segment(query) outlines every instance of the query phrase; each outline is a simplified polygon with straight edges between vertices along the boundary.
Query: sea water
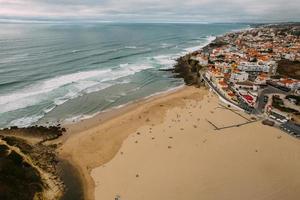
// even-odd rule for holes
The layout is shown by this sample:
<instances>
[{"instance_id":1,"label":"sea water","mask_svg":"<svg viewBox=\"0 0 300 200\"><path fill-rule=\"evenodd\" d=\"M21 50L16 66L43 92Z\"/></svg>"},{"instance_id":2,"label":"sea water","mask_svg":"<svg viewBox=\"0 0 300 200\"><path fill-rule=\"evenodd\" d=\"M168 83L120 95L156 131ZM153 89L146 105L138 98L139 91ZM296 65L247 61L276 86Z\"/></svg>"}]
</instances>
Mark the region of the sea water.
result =
<instances>
[{"instance_id":1,"label":"sea water","mask_svg":"<svg viewBox=\"0 0 300 200\"><path fill-rule=\"evenodd\" d=\"M11 126L28 126L38 124L49 124L74 121L89 117L95 114L160 92L169 90L183 85L183 81L179 79L174 79L172 73L158 70L172 67L178 57L198 49L212 40L217 36L230 31L247 28L246 24L149 24L138 23L134 24L126 23L84 23L78 24L72 23L50 24L20 24L0 23L0 128Z\"/></svg>"}]
</instances>

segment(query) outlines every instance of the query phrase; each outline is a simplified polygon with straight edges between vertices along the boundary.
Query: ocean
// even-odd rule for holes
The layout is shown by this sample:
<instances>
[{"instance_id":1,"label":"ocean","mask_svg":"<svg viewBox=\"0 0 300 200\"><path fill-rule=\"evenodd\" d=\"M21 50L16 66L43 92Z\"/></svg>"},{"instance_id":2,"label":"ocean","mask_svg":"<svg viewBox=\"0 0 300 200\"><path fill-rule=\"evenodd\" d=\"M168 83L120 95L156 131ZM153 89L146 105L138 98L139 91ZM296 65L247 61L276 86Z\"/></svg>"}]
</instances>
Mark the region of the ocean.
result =
<instances>
[{"instance_id":1,"label":"ocean","mask_svg":"<svg viewBox=\"0 0 300 200\"><path fill-rule=\"evenodd\" d=\"M183 80L174 78L170 72L158 70L170 68L175 64L175 59L185 54L196 50L207 44L217 36L228 32L248 28L247 24L177 24L173 23L165 24L119 23L57 24L18 24L0 23L0 128L12 126L24 127L37 124L42 125L73 122L81 119L90 117L100 112L125 105L130 102L179 87L183 85Z\"/></svg>"}]
</instances>

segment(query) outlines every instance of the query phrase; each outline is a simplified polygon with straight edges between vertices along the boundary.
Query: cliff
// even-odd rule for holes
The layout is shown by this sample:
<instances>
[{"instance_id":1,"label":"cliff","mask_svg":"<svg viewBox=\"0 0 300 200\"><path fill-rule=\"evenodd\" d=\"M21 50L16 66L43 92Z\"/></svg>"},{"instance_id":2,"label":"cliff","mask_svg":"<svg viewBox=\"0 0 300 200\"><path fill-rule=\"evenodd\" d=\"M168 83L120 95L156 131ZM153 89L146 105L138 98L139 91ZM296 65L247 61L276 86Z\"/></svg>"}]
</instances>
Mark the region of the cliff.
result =
<instances>
[{"instance_id":1,"label":"cliff","mask_svg":"<svg viewBox=\"0 0 300 200\"><path fill-rule=\"evenodd\" d=\"M170 71L171 71L176 74L174 76L177 78L183 78L186 85L191 85L200 86L202 85L202 81L201 74L206 72L206 66L203 66L198 63L200 62L191 58L196 55L200 51L195 51L195 52L188 54L177 59L177 63L175 65ZM222 47L222 46L228 44L221 38L223 37L218 37L213 41L209 44L201 49L201 51L206 52L204 53L210 54L214 48Z\"/></svg>"},{"instance_id":2,"label":"cliff","mask_svg":"<svg viewBox=\"0 0 300 200\"><path fill-rule=\"evenodd\" d=\"M57 144L46 143L61 136L65 129L58 127L39 127L22 128L12 127L9 129L0 130L0 199L6 200L13 199L21 199L25 200L40 199L46 200L55 199L59 199L63 195L64 189L64 185L58 175L57 170L58 160L56 152Z\"/></svg>"}]
</instances>

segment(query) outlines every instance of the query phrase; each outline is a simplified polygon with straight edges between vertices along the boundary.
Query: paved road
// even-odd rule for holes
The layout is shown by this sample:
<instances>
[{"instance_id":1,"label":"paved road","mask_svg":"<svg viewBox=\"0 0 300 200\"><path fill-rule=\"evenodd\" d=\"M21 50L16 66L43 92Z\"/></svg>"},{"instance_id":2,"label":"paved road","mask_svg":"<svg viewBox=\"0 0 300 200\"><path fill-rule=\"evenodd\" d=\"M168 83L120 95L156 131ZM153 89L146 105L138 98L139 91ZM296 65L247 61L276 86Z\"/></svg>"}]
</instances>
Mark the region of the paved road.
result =
<instances>
[{"instance_id":1,"label":"paved road","mask_svg":"<svg viewBox=\"0 0 300 200\"><path fill-rule=\"evenodd\" d=\"M278 94L282 94L287 95L288 93L289 92L285 92L277 88L271 86L267 86L265 89L261 90L258 94L258 99L256 105L256 109L259 114L261 114L266 104L266 102L264 102L264 96L269 94L273 94L277 93Z\"/></svg>"},{"instance_id":2,"label":"paved road","mask_svg":"<svg viewBox=\"0 0 300 200\"><path fill-rule=\"evenodd\" d=\"M210 80L207 79L205 75L202 75L203 81L204 79L206 83L209 84L210 88L211 88L222 98L232 104L238 107L243 109L240 105L235 102L234 102L230 100L224 95L212 84Z\"/></svg>"},{"instance_id":3,"label":"paved road","mask_svg":"<svg viewBox=\"0 0 300 200\"><path fill-rule=\"evenodd\" d=\"M221 97L227 101L238 107L243 109L244 110L249 110L251 113L256 114L262 114L262 111L266 104L266 102L264 102L264 96L270 94L281 94L288 95L289 93L290 92L286 92L274 87L269 85L264 89L258 92L258 99L255 108L257 109L250 109L248 105L241 100L242 103L241 104L237 104L237 103L230 100L225 96L212 84L210 80L209 81L205 75L202 75L203 81L204 79L206 83Z\"/></svg>"}]
</instances>

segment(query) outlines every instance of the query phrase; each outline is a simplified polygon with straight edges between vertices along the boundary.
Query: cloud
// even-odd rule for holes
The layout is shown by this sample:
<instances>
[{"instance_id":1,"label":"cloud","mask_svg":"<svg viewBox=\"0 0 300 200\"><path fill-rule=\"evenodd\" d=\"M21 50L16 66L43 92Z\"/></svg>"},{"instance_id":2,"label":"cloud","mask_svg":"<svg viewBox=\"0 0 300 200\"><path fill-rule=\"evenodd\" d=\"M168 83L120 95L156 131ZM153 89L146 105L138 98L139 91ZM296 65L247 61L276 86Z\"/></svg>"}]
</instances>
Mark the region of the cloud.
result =
<instances>
[{"instance_id":1,"label":"cloud","mask_svg":"<svg viewBox=\"0 0 300 200\"><path fill-rule=\"evenodd\" d=\"M300 21L300 4L299 0L208 0L117 0L0 0L0 17L9 18L42 19L52 19L57 20L61 19L82 20L100 20L123 21L181 21L214 22L249 21L257 21L261 20L266 21Z\"/></svg>"}]
</instances>

